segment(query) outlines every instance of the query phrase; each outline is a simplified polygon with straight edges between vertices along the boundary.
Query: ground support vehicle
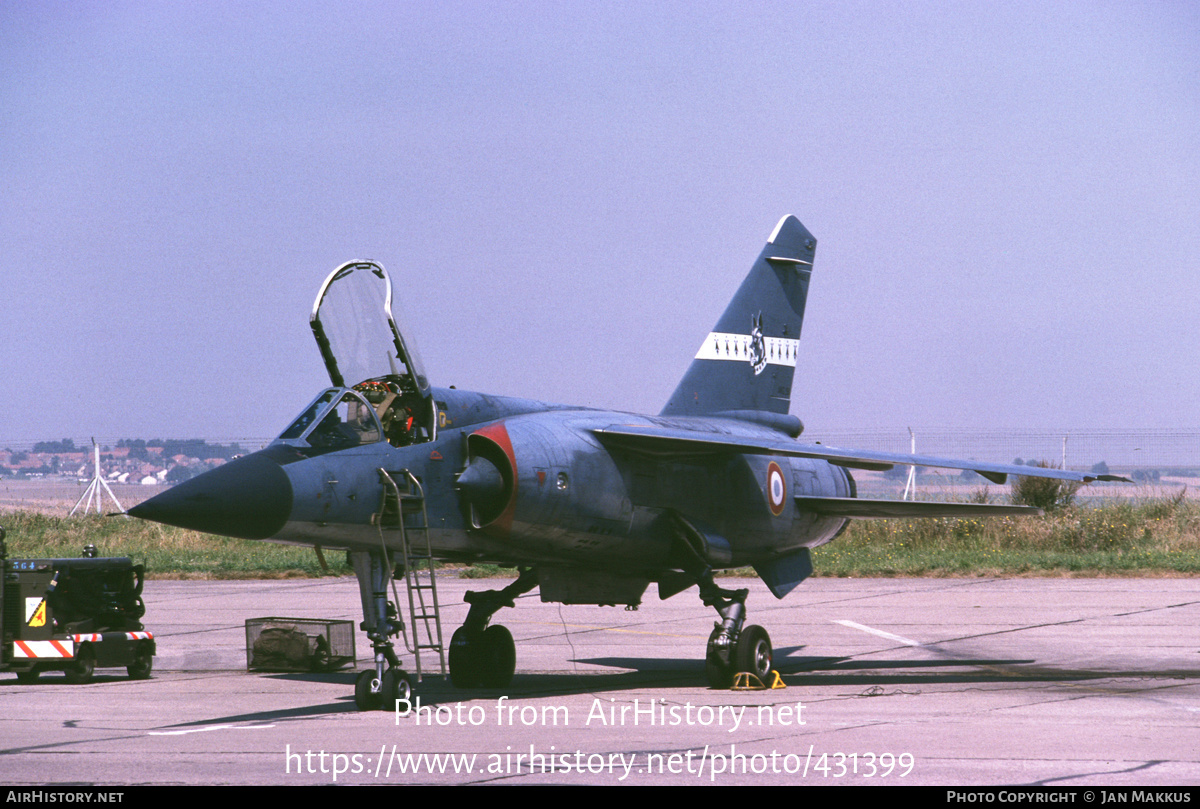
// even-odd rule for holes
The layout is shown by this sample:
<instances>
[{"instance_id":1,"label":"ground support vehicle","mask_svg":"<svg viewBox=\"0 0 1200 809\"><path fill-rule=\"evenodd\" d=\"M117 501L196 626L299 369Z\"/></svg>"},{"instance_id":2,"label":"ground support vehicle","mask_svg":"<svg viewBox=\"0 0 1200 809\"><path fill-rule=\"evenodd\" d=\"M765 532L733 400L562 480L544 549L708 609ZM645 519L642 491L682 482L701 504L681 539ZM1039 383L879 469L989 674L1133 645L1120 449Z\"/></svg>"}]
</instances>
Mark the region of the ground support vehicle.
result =
<instances>
[{"instance_id":1,"label":"ground support vehicle","mask_svg":"<svg viewBox=\"0 0 1200 809\"><path fill-rule=\"evenodd\" d=\"M8 559L4 545L4 530L0 530L0 671L14 672L21 683L33 682L44 671L64 671L68 682L85 683L92 679L96 668L125 667L131 679L149 679L156 650L154 636L139 623L146 609L141 597L145 567L133 564L129 558L96 558L91 545L82 558L38 559Z\"/></svg>"}]
</instances>

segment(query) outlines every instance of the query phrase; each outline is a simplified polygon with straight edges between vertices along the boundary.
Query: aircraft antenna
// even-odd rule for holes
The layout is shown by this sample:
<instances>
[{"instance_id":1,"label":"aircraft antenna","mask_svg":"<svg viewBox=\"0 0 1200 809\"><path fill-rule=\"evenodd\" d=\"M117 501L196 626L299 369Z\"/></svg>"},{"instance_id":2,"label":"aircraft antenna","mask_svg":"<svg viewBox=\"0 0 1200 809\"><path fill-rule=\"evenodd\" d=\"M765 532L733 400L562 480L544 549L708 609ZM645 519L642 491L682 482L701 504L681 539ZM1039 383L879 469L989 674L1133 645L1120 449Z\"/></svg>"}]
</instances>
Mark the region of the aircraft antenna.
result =
<instances>
[{"instance_id":1,"label":"aircraft antenna","mask_svg":"<svg viewBox=\"0 0 1200 809\"><path fill-rule=\"evenodd\" d=\"M100 464L100 454L98 446L93 436L92 440L94 455L94 474L92 479L84 493L75 504L68 516L73 516L79 508L80 504L86 502L83 513L85 515L90 511L94 502L97 516L102 514L103 493L106 492L122 515L128 517L125 510L101 475Z\"/></svg>"},{"instance_id":2,"label":"aircraft antenna","mask_svg":"<svg viewBox=\"0 0 1200 809\"><path fill-rule=\"evenodd\" d=\"M915 501L915 465L910 465L908 474L902 499L907 500L911 499ZM908 430L910 434L910 453L916 455L915 435L910 426ZM910 499L910 492L912 496Z\"/></svg>"}]
</instances>

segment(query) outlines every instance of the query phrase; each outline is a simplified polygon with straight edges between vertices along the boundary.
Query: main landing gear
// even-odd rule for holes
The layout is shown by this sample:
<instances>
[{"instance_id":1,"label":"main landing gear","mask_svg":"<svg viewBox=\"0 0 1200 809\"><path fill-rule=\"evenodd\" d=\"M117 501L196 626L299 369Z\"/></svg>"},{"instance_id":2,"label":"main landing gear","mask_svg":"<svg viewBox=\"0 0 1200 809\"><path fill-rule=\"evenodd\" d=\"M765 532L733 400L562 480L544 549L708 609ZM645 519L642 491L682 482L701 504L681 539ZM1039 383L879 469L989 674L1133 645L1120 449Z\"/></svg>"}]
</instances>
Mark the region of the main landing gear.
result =
<instances>
[{"instance_id":1,"label":"main landing gear","mask_svg":"<svg viewBox=\"0 0 1200 809\"><path fill-rule=\"evenodd\" d=\"M707 549L710 543L704 533L680 514L671 512L669 524L675 535L674 548L683 572L672 577L670 584L665 579L659 582L660 597L665 598L697 583L703 605L715 608L720 617L708 639L705 661L706 676L711 689L730 689L736 675L744 672L755 676L763 685L767 684L772 665L773 652L769 635L765 629L758 625L744 626L748 589L726 590L715 585L712 568L701 549Z\"/></svg>"},{"instance_id":2,"label":"main landing gear","mask_svg":"<svg viewBox=\"0 0 1200 809\"><path fill-rule=\"evenodd\" d=\"M364 613L362 628L372 642L375 661L374 668L360 672L355 683L355 703L358 710L394 710L397 700L411 701L413 686L412 677L401 667L390 637L403 632L403 625L398 621L395 607L387 598L387 587L392 577L392 572L381 552L352 552L349 557L359 583Z\"/></svg>"},{"instance_id":3,"label":"main landing gear","mask_svg":"<svg viewBox=\"0 0 1200 809\"><path fill-rule=\"evenodd\" d=\"M511 633L501 625L488 625L492 616L502 607L513 607L515 598L533 589L537 584L537 574L533 569L522 569L517 580L499 591L468 592L464 598L471 606L464 624L453 633L448 654L448 662L452 683L459 688L504 688L511 682L515 669L515 646Z\"/></svg>"},{"instance_id":4,"label":"main landing gear","mask_svg":"<svg viewBox=\"0 0 1200 809\"><path fill-rule=\"evenodd\" d=\"M746 672L754 675L761 683L766 684L771 670L773 652L769 635L763 627L757 625L743 626L745 619L745 602L749 590L743 589L733 591L720 588L714 582L711 569L706 569L698 581L703 604L716 608L722 620L716 624L708 640L705 662L706 676L711 689L729 689L735 674Z\"/></svg>"}]
</instances>

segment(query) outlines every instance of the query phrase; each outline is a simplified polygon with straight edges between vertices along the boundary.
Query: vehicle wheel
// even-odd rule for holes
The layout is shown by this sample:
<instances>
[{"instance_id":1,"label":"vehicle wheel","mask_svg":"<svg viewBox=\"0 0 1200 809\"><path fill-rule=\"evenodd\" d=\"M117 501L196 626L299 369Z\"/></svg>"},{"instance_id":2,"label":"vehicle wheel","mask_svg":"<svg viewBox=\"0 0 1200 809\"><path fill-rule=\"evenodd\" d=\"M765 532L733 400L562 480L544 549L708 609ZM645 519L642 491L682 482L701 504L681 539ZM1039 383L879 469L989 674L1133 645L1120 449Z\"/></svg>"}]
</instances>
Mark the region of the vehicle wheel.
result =
<instances>
[{"instance_id":1,"label":"vehicle wheel","mask_svg":"<svg viewBox=\"0 0 1200 809\"><path fill-rule=\"evenodd\" d=\"M743 629L737 641L735 653L735 672L748 672L755 675L765 685L772 663L772 648L768 633L765 629L757 625L752 625Z\"/></svg>"},{"instance_id":2,"label":"vehicle wheel","mask_svg":"<svg viewBox=\"0 0 1200 809\"><path fill-rule=\"evenodd\" d=\"M371 693L371 684L375 677L375 670L363 670L357 677L355 684L355 704L359 711L375 710L380 708L382 703L382 694Z\"/></svg>"},{"instance_id":3,"label":"vehicle wheel","mask_svg":"<svg viewBox=\"0 0 1200 809\"><path fill-rule=\"evenodd\" d=\"M134 661L127 666L128 675L131 679L142 680L150 678L153 664L153 656L150 652L148 647L141 645L137 650Z\"/></svg>"},{"instance_id":4,"label":"vehicle wheel","mask_svg":"<svg viewBox=\"0 0 1200 809\"><path fill-rule=\"evenodd\" d=\"M390 668L384 672L381 688L381 708L386 711L392 711L396 709L397 701L403 701L406 705L411 706L413 687L411 680L407 672L402 669Z\"/></svg>"},{"instance_id":5,"label":"vehicle wheel","mask_svg":"<svg viewBox=\"0 0 1200 809\"><path fill-rule=\"evenodd\" d=\"M74 684L84 684L90 682L94 674L95 662L94 653L90 644L84 643L77 648L74 660L68 664L65 670L67 682Z\"/></svg>"},{"instance_id":6,"label":"vehicle wheel","mask_svg":"<svg viewBox=\"0 0 1200 809\"><path fill-rule=\"evenodd\" d=\"M452 634L448 657L448 664L452 683L457 688L475 688L481 685L480 659L480 650L483 635L470 632L464 627L460 627Z\"/></svg>"},{"instance_id":7,"label":"vehicle wheel","mask_svg":"<svg viewBox=\"0 0 1200 809\"><path fill-rule=\"evenodd\" d=\"M729 688L732 682L732 673L728 666L716 650L714 641L722 634L722 629L718 626L710 634L706 650L705 671L707 681L711 689L725 690Z\"/></svg>"},{"instance_id":8,"label":"vehicle wheel","mask_svg":"<svg viewBox=\"0 0 1200 809\"><path fill-rule=\"evenodd\" d=\"M515 670L515 643L510 631L505 626L494 625L487 628L481 638L481 646L479 659L480 667L479 676L481 685L488 688L505 688L511 683Z\"/></svg>"},{"instance_id":9,"label":"vehicle wheel","mask_svg":"<svg viewBox=\"0 0 1200 809\"><path fill-rule=\"evenodd\" d=\"M30 684L34 683L38 680L40 672L36 667L27 671L17 672L16 676L19 683L24 684Z\"/></svg>"}]
</instances>

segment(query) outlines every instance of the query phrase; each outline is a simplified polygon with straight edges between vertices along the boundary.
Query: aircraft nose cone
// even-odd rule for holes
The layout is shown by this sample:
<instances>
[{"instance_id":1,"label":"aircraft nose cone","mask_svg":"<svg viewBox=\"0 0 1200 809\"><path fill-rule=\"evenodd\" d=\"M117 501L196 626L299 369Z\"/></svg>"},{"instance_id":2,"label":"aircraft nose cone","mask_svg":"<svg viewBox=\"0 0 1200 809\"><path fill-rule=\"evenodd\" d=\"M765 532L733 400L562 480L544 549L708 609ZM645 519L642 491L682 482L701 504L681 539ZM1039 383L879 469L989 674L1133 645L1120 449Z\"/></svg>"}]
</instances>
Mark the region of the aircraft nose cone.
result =
<instances>
[{"instance_id":1,"label":"aircraft nose cone","mask_svg":"<svg viewBox=\"0 0 1200 809\"><path fill-rule=\"evenodd\" d=\"M266 539L278 533L286 523L292 510L293 492L290 480L279 464L260 453L254 453L237 459L180 484L128 510L131 516L208 533L247 539Z\"/></svg>"}]
</instances>

